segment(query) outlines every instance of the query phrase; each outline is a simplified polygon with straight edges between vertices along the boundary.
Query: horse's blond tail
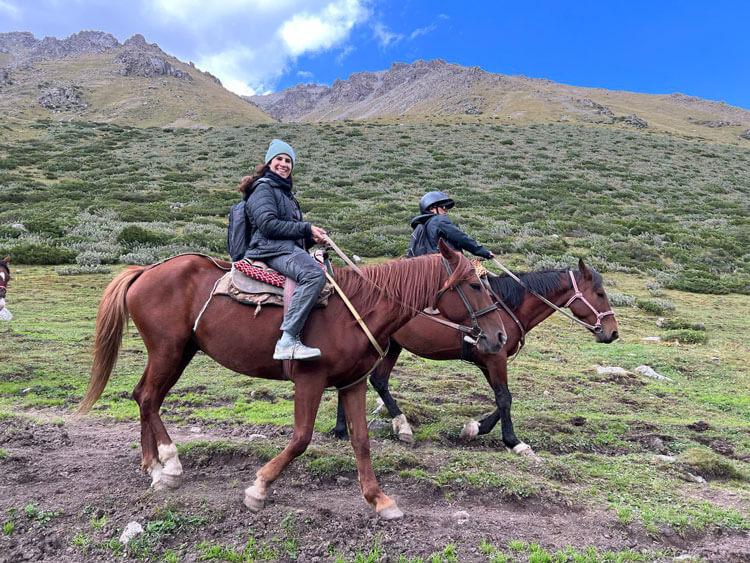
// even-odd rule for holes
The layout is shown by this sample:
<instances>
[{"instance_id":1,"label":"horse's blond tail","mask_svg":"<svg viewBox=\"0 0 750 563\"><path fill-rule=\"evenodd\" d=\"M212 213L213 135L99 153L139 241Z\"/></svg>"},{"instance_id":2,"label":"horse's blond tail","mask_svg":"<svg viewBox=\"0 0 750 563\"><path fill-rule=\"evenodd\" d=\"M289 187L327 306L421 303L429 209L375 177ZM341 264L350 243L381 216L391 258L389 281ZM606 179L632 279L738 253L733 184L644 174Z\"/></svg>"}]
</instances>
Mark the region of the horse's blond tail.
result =
<instances>
[{"instance_id":1,"label":"horse's blond tail","mask_svg":"<svg viewBox=\"0 0 750 563\"><path fill-rule=\"evenodd\" d=\"M95 335L94 358L87 391L75 414L76 417L86 414L102 394L106 386L117 361L123 333L128 321L129 316L125 301L125 296L131 284L147 267L132 266L116 277L107 287L100 302L97 317Z\"/></svg>"}]
</instances>

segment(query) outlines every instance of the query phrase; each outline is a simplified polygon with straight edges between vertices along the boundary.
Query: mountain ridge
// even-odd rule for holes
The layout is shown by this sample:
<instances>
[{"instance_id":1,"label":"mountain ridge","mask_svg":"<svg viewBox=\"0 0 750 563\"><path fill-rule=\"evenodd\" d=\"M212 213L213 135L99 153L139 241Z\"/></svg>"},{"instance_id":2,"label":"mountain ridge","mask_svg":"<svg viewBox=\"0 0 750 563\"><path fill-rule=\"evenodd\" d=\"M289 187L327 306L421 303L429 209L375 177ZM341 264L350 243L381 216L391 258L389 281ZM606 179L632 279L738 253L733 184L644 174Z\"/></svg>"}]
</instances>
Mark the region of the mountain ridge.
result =
<instances>
[{"instance_id":1,"label":"mountain ridge","mask_svg":"<svg viewBox=\"0 0 750 563\"><path fill-rule=\"evenodd\" d=\"M263 111L225 89L217 77L199 69L191 62L186 63L166 53L155 43L148 43L142 35L136 34L121 43L111 34L99 31L81 31L63 39L52 37L36 38L31 32L16 32L0 33L0 115L21 120L33 120L47 117L109 122L142 126L202 126L262 123L273 121Z\"/></svg>"},{"instance_id":2,"label":"mountain ridge","mask_svg":"<svg viewBox=\"0 0 750 563\"><path fill-rule=\"evenodd\" d=\"M410 64L394 62L388 70L355 72L346 80L337 79L332 85L302 84L269 95L244 97L280 121L332 121L349 119L422 120L440 116L450 119L485 121L499 119L516 123L568 121L590 124L637 128L684 136L707 135L715 140L738 142L750 126L750 111L723 103L677 93L660 95L582 87L558 83L547 79L489 73L478 67L466 67L439 59L428 61L419 59Z\"/></svg>"}]
</instances>

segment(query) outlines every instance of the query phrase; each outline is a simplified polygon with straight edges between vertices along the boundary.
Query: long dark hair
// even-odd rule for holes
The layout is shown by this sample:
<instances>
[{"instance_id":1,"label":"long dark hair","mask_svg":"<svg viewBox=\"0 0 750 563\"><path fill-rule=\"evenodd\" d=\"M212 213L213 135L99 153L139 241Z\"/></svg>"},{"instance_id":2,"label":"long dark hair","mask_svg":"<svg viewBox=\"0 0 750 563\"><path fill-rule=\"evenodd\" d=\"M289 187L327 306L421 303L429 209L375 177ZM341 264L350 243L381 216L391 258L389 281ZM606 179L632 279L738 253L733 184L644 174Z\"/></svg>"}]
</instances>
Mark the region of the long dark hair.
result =
<instances>
[{"instance_id":1,"label":"long dark hair","mask_svg":"<svg viewBox=\"0 0 750 563\"><path fill-rule=\"evenodd\" d=\"M264 176L271 166L268 164L262 164L257 166L252 175L243 177L240 182L235 188L245 195L255 181ZM291 173L289 177L290 184L293 189L293 178Z\"/></svg>"}]
</instances>

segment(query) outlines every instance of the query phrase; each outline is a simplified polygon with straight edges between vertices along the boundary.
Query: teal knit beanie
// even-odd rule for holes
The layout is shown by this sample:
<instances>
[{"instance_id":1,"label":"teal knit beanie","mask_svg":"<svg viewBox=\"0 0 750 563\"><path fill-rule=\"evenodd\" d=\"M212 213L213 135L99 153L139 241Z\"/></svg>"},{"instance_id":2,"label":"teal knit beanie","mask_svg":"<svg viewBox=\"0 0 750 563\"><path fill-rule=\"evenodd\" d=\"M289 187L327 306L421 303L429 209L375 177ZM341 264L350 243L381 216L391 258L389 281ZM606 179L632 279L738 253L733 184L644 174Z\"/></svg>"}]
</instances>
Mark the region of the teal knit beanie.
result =
<instances>
[{"instance_id":1,"label":"teal knit beanie","mask_svg":"<svg viewBox=\"0 0 750 563\"><path fill-rule=\"evenodd\" d=\"M295 163L295 156L294 151L288 143L278 139L273 139L270 143L265 158L265 164L267 164L276 156L280 154L286 154L291 157L293 167Z\"/></svg>"}]
</instances>

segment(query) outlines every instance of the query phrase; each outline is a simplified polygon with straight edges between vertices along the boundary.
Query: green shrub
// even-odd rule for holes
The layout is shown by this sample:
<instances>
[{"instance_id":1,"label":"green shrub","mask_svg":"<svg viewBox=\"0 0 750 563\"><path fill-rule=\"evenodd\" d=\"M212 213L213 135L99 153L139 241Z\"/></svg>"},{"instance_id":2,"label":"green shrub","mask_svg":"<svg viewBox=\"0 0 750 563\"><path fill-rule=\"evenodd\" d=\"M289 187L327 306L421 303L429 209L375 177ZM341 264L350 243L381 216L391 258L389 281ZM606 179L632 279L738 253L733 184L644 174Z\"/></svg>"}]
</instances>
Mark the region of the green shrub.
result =
<instances>
[{"instance_id":1,"label":"green shrub","mask_svg":"<svg viewBox=\"0 0 750 563\"><path fill-rule=\"evenodd\" d=\"M645 311L659 315L664 315L667 311L671 311L676 308L675 304L670 300L661 298L645 299L637 298L635 304L637 307Z\"/></svg>"},{"instance_id":2,"label":"green shrub","mask_svg":"<svg viewBox=\"0 0 750 563\"><path fill-rule=\"evenodd\" d=\"M665 330L681 330L702 331L706 331L705 325L701 323L692 323L686 320L677 318L675 319L670 319L666 320L662 323L661 328ZM611 294L610 296L610 303L611 301Z\"/></svg>"},{"instance_id":3,"label":"green shrub","mask_svg":"<svg viewBox=\"0 0 750 563\"><path fill-rule=\"evenodd\" d=\"M731 461L707 448L703 447L696 447L685 450L680 456L680 460L692 470L704 477L713 478L748 480L750 476L736 467Z\"/></svg>"},{"instance_id":4,"label":"green shrub","mask_svg":"<svg viewBox=\"0 0 750 563\"><path fill-rule=\"evenodd\" d=\"M718 276L705 271L693 270L689 270L679 274L672 280L666 283L665 287L689 292L705 294L725 294L734 292L746 294L750 292L750 283L746 278L743 284L742 280L723 280Z\"/></svg>"},{"instance_id":5,"label":"green shrub","mask_svg":"<svg viewBox=\"0 0 750 563\"><path fill-rule=\"evenodd\" d=\"M664 341L678 341L682 343L699 344L705 344L708 340L708 336L704 329L703 331L697 330L684 329L680 330L670 330L665 332L662 337Z\"/></svg>"},{"instance_id":6,"label":"green shrub","mask_svg":"<svg viewBox=\"0 0 750 563\"><path fill-rule=\"evenodd\" d=\"M72 263L77 255L77 251L43 244L25 242L12 247L0 248L0 255L11 254L14 263L32 265L55 265Z\"/></svg>"},{"instance_id":7,"label":"green shrub","mask_svg":"<svg viewBox=\"0 0 750 563\"><path fill-rule=\"evenodd\" d=\"M149 230L143 228L136 225L129 225L122 229L116 238L117 242L127 247L132 248L138 246L152 246L165 245L172 241L174 237L167 233Z\"/></svg>"},{"instance_id":8,"label":"green shrub","mask_svg":"<svg viewBox=\"0 0 750 563\"><path fill-rule=\"evenodd\" d=\"M22 231L19 229L8 226L0 226L0 238L17 238L21 235Z\"/></svg>"}]
</instances>

